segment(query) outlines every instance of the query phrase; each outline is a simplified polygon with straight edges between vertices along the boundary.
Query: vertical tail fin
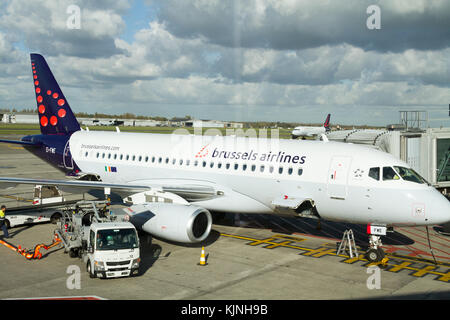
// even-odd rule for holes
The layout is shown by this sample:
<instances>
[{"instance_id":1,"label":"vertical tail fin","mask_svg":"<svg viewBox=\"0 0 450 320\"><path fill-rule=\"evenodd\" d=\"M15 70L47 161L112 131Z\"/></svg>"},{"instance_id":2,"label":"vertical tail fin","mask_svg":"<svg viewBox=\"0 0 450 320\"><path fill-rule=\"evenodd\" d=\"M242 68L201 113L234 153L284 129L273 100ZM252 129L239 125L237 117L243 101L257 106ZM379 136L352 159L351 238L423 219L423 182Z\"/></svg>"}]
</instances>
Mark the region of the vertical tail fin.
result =
<instances>
[{"instance_id":1,"label":"vertical tail fin","mask_svg":"<svg viewBox=\"0 0 450 320\"><path fill-rule=\"evenodd\" d=\"M327 132L331 130L330 127L330 118L331 114L328 114L324 123L324 128L325 128Z\"/></svg>"},{"instance_id":2,"label":"vertical tail fin","mask_svg":"<svg viewBox=\"0 0 450 320\"><path fill-rule=\"evenodd\" d=\"M41 134L64 134L68 135L76 131L80 130L80 126L73 113L64 95L54 77L43 56L39 54L31 53L31 59L32 71L38 111Z\"/></svg>"}]
</instances>

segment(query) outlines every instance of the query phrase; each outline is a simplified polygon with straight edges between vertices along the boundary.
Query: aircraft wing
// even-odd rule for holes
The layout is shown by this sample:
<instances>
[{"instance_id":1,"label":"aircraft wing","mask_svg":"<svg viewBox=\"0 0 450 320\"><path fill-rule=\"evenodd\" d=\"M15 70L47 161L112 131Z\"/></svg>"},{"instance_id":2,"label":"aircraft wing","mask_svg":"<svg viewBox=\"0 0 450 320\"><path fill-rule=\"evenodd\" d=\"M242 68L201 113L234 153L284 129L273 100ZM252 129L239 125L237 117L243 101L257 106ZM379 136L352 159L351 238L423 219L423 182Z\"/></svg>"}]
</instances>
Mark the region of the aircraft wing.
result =
<instances>
[{"instance_id":1,"label":"aircraft wing","mask_svg":"<svg viewBox=\"0 0 450 320\"><path fill-rule=\"evenodd\" d=\"M308 201L312 201L312 197L306 197L302 196L302 197L295 196L291 196L283 195L272 200L271 204L279 208L296 210L303 202Z\"/></svg>"},{"instance_id":2,"label":"aircraft wing","mask_svg":"<svg viewBox=\"0 0 450 320\"><path fill-rule=\"evenodd\" d=\"M6 143L15 144L31 146L40 146L40 143L35 143L26 141L10 140L0 139L0 143Z\"/></svg>"},{"instance_id":3,"label":"aircraft wing","mask_svg":"<svg viewBox=\"0 0 450 320\"><path fill-rule=\"evenodd\" d=\"M103 190L108 189L112 191L124 192L130 194L144 191L152 189L148 185L140 184L118 184L101 182L91 181L69 180L62 180L40 179L19 178L5 177L0 177L0 188L12 188L19 184L42 185L47 185L61 187L62 189L66 189L75 190L81 192L86 192L92 190Z\"/></svg>"}]
</instances>

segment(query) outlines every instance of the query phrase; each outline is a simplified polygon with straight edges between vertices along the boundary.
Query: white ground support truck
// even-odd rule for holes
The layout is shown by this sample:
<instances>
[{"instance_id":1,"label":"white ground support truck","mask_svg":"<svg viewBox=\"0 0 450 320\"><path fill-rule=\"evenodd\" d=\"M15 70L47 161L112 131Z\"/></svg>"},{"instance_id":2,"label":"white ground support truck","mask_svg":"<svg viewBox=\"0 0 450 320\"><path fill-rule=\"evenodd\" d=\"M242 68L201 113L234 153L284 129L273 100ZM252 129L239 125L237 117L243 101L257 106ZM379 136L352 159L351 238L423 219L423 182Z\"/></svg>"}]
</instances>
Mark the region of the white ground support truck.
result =
<instances>
[{"instance_id":1,"label":"white ground support truck","mask_svg":"<svg viewBox=\"0 0 450 320\"><path fill-rule=\"evenodd\" d=\"M79 201L73 206L64 210L64 215L57 224L57 228L54 233L60 238L66 252L72 257L78 257L82 259L91 278L110 278L131 276L138 274L140 261L139 237L134 225L128 222L128 215L118 215L107 209L106 201Z\"/></svg>"}]
</instances>

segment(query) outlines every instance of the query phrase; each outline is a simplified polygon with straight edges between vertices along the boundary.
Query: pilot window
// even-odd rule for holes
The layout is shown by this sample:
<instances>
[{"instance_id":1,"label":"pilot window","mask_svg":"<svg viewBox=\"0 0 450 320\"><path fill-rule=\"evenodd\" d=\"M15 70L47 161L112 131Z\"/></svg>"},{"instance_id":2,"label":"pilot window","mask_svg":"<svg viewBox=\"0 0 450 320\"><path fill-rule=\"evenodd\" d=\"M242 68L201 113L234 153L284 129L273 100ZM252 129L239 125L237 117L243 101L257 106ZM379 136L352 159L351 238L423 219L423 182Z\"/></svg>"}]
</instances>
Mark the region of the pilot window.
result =
<instances>
[{"instance_id":1,"label":"pilot window","mask_svg":"<svg viewBox=\"0 0 450 320\"><path fill-rule=\"evenodd\" d=\"M398 180L400 179L398 175L396 173L393 168L389 167L383 167L383 180Z\"/></svg>"},{"instance_id":2,"label":"pilot window","mask_svg":"<svg viewBox=\"0 0 450 320\"><path fill-rule=\"evenodd\" d=\"M378 167L374 167L369 169L369 174L368 172L369 177L370 177L378 181L380 178L380 168Z\"/></svg>"},{"instance_id":3,"label":"pilot window","mask_svg":"<svg viewBox=\"0 0 450 320\"><path fill-rule=\"evenodd\" d=\"M416 172L413 169L409 168L394 166L394 168L399 174L403 180L409 181L421 184L426 183L426 181Z\"/></svg>"}]
</instances>

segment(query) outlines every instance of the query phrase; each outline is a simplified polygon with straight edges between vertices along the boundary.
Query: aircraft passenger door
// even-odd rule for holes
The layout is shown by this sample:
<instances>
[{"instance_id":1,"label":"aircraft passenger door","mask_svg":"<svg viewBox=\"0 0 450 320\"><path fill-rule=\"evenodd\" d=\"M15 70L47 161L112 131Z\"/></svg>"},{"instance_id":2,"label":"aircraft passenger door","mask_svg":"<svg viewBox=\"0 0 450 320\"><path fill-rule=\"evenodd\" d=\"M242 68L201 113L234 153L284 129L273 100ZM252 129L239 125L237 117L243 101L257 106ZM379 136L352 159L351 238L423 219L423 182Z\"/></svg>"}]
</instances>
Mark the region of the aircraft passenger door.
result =
<instances>
[{"instance_id":1,"label":"aircraft passenger door","mask_svg":"<svg viewBox=\"0 0 450 320\"><path fill-rule=\"evenodd\" d=\"M327 183L328 187L328 194L330 198L339 199L344 199L347 197L348 185L348 175L350 167L351 161L351 157L343 156L337 156L332 158L328 174L328 179Z\"/></svg>"},{"instance_id":2,"label":"aircraft passenger door","mask_svg":"<svg viewBox=\"0 0 450 320\"><path fill-rule=\"evenodd\" d=\"M66 169L72 169L74 168L73 163L72 154L71 156L69 142L68 140L67 142L64 149L63 156L63 163Z\"/></svg>"}]
</instances>

